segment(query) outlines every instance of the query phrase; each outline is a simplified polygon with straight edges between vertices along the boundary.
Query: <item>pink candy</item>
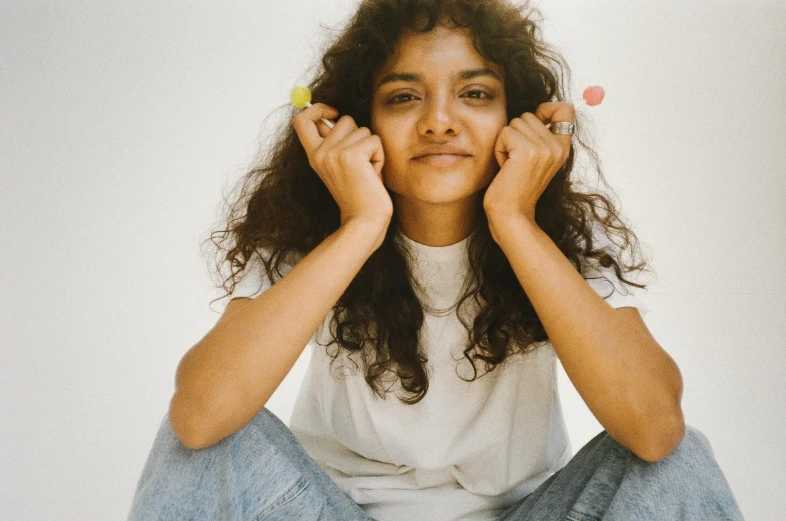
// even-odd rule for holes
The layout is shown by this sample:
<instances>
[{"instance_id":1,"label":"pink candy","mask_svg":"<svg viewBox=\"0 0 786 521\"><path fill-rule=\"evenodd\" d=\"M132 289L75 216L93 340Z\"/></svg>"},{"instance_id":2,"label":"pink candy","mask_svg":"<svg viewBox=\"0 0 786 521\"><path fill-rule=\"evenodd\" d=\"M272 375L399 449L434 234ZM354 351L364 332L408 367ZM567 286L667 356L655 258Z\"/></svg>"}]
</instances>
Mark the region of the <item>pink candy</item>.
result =
<instances>
[{"instance_id":1,"label":"pink candy","mask_svg":"<svg viewBox=\"0 0 786 521\"><path fill-rule=\"evenodd\" d=\"M597 85L593 86L590 86L585 89L583 93L583 97L585 101L588 106L595 106L601 103L605 96L605 92L602 86Z\"/></svg>"}]
</instances>

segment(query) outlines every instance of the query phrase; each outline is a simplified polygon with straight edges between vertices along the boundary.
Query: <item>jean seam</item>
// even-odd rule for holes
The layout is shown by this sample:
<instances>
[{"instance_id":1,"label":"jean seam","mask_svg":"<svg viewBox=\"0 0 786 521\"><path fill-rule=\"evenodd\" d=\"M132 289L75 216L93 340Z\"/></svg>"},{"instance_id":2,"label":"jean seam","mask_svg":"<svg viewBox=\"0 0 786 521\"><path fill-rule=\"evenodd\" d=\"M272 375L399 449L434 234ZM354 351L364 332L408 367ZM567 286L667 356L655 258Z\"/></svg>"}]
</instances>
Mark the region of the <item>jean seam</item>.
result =
<instances>
[{"instance_id":1,"label":"jean seam","mask_svg":"<svg viewBox=\"0 0 786 521\"><path fill-rule=\"evenodd\" d=\"M274 501L267 505L252 518L256 521L261 521L275 511L293 500L297 497L308 487L309 483L303 478L299 478L295 483Z\"/></svg>"},{"instance_id":2,"label":"jean seam","mask_svg":"<svg viewBox=\"0 0 786 521\"><path fill-rule=\"evenodd\" d=\"M575 510L571 510L566 517L566 521L600 521L600 519L596 516L577 511Z\"/></svg>"}]
</instances>

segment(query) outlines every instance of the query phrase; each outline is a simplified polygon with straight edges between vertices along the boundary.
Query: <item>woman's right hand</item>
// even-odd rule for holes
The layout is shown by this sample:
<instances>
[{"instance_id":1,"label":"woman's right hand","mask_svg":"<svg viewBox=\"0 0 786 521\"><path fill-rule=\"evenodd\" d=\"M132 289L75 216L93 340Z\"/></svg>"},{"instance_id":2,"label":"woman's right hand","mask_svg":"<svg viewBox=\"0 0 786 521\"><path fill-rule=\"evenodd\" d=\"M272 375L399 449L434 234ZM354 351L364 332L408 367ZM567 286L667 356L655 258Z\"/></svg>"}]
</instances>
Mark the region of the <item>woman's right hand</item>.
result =
<instances>
[{"instance_id":1,"label":"woman's right hand","mask_svg":"<svg viewBox=\"0 0 786 521\"><path fill-rule=\"evenodd\" d=\"M330 129L320 118L332 119L340 115L336 109L321 103L315 103L295 116L293 122L295 130L306 152L311 166L323 181L339 207L341 215L341 226L352 219L389 224L393 214L392 201L383 183L382 170L384 163L384 154L380 138L365 127L358 128L352 117L345 115Z\"/></svg>"}]
</instances>

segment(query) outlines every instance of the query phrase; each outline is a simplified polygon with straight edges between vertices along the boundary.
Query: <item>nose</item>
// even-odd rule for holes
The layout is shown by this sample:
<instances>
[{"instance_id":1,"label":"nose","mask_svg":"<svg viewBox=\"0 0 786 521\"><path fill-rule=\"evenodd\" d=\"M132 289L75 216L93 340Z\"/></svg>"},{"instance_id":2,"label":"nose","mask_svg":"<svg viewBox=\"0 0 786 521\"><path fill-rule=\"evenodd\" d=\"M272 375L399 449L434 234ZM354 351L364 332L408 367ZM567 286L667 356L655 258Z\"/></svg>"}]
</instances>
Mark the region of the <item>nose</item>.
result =
<instances>
[{"instance_id":1,"label":"nose","mask_svg":"<svg viewBox=\"0 0 786 521\"><path fill-rule=\"evenodd\" d=\"M441 99L433 98L422 106L424 111L418 123L418 131L420 135L433 137L445 134L457 134L460 130L459 123L450 99Z\"/></svg>"}]
</instances>

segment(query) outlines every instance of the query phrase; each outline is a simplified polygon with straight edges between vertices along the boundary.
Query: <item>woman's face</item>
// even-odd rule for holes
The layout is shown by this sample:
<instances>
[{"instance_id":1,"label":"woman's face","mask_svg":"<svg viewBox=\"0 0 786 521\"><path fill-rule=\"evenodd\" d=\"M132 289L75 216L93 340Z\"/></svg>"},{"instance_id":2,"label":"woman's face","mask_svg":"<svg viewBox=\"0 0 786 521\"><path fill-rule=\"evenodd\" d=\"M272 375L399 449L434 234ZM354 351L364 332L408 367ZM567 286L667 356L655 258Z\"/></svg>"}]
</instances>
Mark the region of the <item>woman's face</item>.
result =
<instances>
[{"instance_id":1,"label":"woman's face","mask_svg":"<svg viewBox=\"0 0 786 521\"><path fill-rule=\"evenodd\" d=\"M433 31L424 34L407 31L402 34L390 59L373 78L373 95L371 111L371 131L381 138L385 156L383 172L384 183L393 193L394 202L404 200L440 204L471 200L473 195L488 186L499 169L494 153L496 138L507 122L503 72L499 66L485 60L474 48L469 30L463 29L448 29L438 25Z\"/></svg>"}]
</instances>

